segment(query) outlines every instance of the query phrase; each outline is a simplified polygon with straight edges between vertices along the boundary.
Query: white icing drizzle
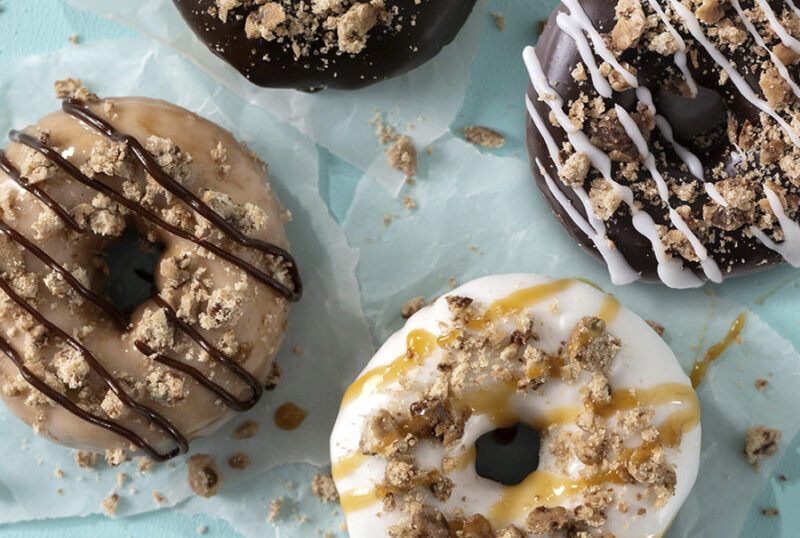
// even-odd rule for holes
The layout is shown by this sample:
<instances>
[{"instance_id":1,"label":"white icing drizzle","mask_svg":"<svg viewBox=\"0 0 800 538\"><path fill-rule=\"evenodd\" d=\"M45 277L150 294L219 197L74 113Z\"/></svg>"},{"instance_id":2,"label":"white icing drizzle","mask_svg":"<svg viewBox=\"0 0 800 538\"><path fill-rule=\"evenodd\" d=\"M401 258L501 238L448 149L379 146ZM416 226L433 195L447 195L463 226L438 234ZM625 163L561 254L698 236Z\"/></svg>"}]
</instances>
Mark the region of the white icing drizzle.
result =
<instances>
[{"instance_id":1,"label":"white icing drizzle","mask_svg":"<svg viewBox=\"0 0 800 538\"><path fill-rule=\"evenodd\" d=\"M659 236L655 223L650 215L638 208L634 202L632 189L615 182L611 174L611 158L591 143L586 135L573 124L563 109L563 99L549 84L533 47L526 47L523 55L534 89L551 110L559 126L566 132L570 142L576 151L586 154L592 163L609 183L614 191L630 209L634 228L650 241L658 265L657 270L660 279L671 288L683 289L701 286L703 282L693 272L685 270L681 262L667 253Z\"/></svg>"},{"instance_id":2,"label":"white icing drizzle","mask_svg":"<svg viewBox=\"0 0 800 538\"><path fill-rule=\"evenodd\" d=\"M671 126L663 116L657 115L655 119L658 128L663 138L672 145L675 152L678 156L686 165L691 174L696 178L700 180L704 180L704 167L701 161L695 154L675 140L673 130Z\"/></svg>"},{"instance_id":3,"label":"white icing drizzle","mask_svg":"<svg viewBox=\"0 0 800 538\"><path fill-rule=\"evenodd\" d=\"M781 24L772 8L766 0L756 0L759 6L767 18L772 29L781 40L783 44L798 54L800 54L800 42L790 34L786 28Z\"/></svg>"},{"instance_id":4,"label":"white icing drizzle","mask_svg":"<svg viewBox=\"0 0 800 538\"><path fill-rule=\"evenodd\" d=\"M564 194L556 185L538 158L536 163L551 193L573 221L591 240L606 263L609 271L610 278L615 285L625 285L640 279L640 275L631 267L619 251L607 237L607 230L604 222L597 218L593 210L588 196L583 188L573 189L583 204L585 213L589 220L584 219ZM549 156L560 172L562 165L559 151L555 141L545 125L543 120L531 101L526 94L526 105L530 116L548 148Z\"/></svg>"},{"instance_id":5,"label":"white icing drizzle","mask_svg":"<svg viewBox=\"0 0 800 538\"><path fill-rule=\"evenodd\" d=\"M653 10L657 13L675 42L678 49L674 55L674 61L682 73L692 96L698 95L698 87L690 71L688 66L686 50L687 50L685 41L673 25L666 14L656 0L649 0L649 3Z\"/></svg>"},{"instance_id":6,"label":"white icing drizzle","mask_svg":"<svg viewBox=\"0 0 800 538\"><path fill-rule=\"evenodd\" d=\"M581 29L589 36L593 43L595 52L606 62L612 66L624 79L630 87L637 88L639 84L637 77L622 67L612 52L606 45L605 40L595 28L583 9L578 0L562 0L562 2L570 11L570 15L563 14L570 22L574 26Z\"/></svg>"},{"instance_id":7,"label":"white icing drizzle","mask_svg":"<svg viewBox=\"0 0 800 538\"><path fill-rule=\"evenodd\" d=\"M677 0L670 0L675 10L683 20L684 25L687 29L721 68L725 71L743 97L749 101L760 110L774 119L784 130L795 145L800 146L800 135L764 100L757 96L745 79L731 64L721 51L714 46L705 35L699 21L692 12Z\"/></svg>"},{"instance_id":8,"label":"white icing drizzle","mask_svg":"<svg viewBox=\"0 0 800 538\"><path fill-rule=\"evenodd\" d=\"M795 5L794 0L785 0L786 2L797 15L800 16L800 8L799 8Z\"/></svg>"},{"instance_id":9,"label":"white icing drizzle","mask_svg":"<svg viewBox=\"0 0 800 538\"><path fill-rule=\"evenodd\" d=\"M729 204L717 189L713 183L706 183L705 188L706 192L713 201L724 208L728 207Z\"/></svg>"},{"instance_id":10,"label":"white icing drizzle","mask_svg":"<svg viewBox=\"0 0 800 538\"><path fill-rule=\"evenodd\" d=\"M767 45L752 22L747 16L740 4L738 0L730 0L731 4L735 9L749 32L753 37L756 43L764 50L768 53L774 66L775 66L781 76L790 86L796 97L800 98L800 88L792 78L785 64L777 57Z\"/></svg>"},{"instance_id":11,"label":"white icing drizzle","mask_svg":"<svg viewBox=\"0 0 800 538\"><path fill-rule=\"evenodd\" d=\"M760 229L754 225L750 227L750 231L766 246L781 255L788 263L794 267L800 267L800 225L786 215L779 196L770 188L765 183L764 188L765 194L771 208L778 220L783 231L784 239L782 243L776 243Z\"/></svg>"},{"instance_id":12,"label":"white icing drizzle","mask_svg":"<svg viewBox=\"0 0 800 538\"><path fill-rule=\"evenodd\" d=\"M708 279L716 283L722 282L722 275L716 263L708 255L707 250L688 226L685 221L669 203L669 188L656 164L656 158L650 150L647 142L633 118L622 106L616 104L618 118L630 139L634 142L640 154L643 163L656 183L661 200L667 206L671 223L687 238L696 256L700 259L702 267ZM648 89L640 87L637 94L642 102L651 104L653 100Z\"/></svg>"}]
</instances>

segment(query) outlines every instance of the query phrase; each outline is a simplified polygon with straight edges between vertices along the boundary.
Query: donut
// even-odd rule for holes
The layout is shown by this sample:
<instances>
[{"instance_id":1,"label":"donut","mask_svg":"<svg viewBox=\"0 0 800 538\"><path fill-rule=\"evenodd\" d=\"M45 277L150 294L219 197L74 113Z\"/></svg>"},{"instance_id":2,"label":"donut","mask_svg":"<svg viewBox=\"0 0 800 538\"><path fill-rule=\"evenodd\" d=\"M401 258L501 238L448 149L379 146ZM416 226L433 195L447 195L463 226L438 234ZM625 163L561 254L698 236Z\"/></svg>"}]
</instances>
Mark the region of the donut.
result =
<instances>
[{"instance_id":1,"label":"donut","mask_svg":"<svg viewBox=\"0 0 800 538\"><path fill-rule=\"evenodd\" d=\"M285 332L290 304L300 297L303 287L283 229L285 214L266 179L266 166L224 129L180 107L162 101L136 97L101 99L69 80L58 86L66 97L61 108L25 130L10 132L11 143L0 155L0 351L0 393L10 410L44 437L71 447L123 457L130 451L140 451L160 462L187 451L190 440L213 432L236 412L254 407L274 371L272 362ZM112 282L105 254L129 231L151 248L160 250L144 301L124 311L107 293Z\"/></svg>"},{"instance_id":2,"label":"donut","mask_svg":"<svg viewBox=\"0 0 800 538\"><path fill-rule=\"evenodd\" d=\"M800 199L800 11L792 1L742 0L721 1L635 0L601 1L564 0L548 21L536 47L523 51L531 82L527 95L527 142L532 172L540 190L571 237L607 264L613 283L626 284L640 279L682 289L722 282L726 277L747 275L784 262L800 268L800 227L797 222Z\"/></svg>"},{"instance_id":3,"label":"donut","mask_svg":"<svg viewBox=\"0 0 800 538\"><path fill-rule=\"evenodd\" d=\"M508 538L536 535L579 536L659 536L666 531L693 486L698 470L701 434L698 397L668 346L648 324L624 307L615 298L582 281L522 274L483 277L450 292L410 318L404 328L389 338L344 395L331 440L332 470L351 537L393 536L398 537L500 536ZM481 437L525 425L539 436L538 464L517 483L503 484L477 469L481 466Z\"/></svg>"},{"instance_id":4,"label":"donut","mask_svg":"<svg viewBox=\"0 0 800 538\"><path fill-rule=\"evenodd\" d=\"M427 62L453 40L473 9L476 0L421 0L412 2L401 0L173 0L185 20L200 40L213 52L258 86L313 91L329 88L344 89L358 89L405 73Z\"/></svg>"}]
</instances>

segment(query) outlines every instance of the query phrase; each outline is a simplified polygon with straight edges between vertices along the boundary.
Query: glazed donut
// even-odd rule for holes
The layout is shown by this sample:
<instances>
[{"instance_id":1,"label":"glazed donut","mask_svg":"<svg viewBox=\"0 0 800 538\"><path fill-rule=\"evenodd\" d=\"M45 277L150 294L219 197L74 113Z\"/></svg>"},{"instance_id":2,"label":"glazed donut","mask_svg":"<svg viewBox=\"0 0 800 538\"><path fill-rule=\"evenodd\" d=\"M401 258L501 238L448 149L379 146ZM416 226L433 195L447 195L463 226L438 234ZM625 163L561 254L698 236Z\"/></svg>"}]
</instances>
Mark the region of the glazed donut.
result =
<instances>
[{"instance_id":1,"label":"glazed donut","mask_svg":"<svg viewBox=\"0 0 800 538\"><path fill-rule=\"evenodd\" d=\"M213 52L235 68L250 81L259 86L313 91L326 88L357 89L400 75L425 63L453 40L473 9L476 0L324 0L174 0L175 5L198 38Z\"/></svg>"},{"instance_id":2,"label":"glazed donut","mask_svg":"<svg viewBox=\"0 0 800 538\"><path fill-rule=\"evenodd\" d=\"M409 537L570 535L583 530L594 536L659 536L666 530L692 488L698 470L700 447L699 403L695 393L670 349L650 326L611 297L581 281L519 274L485 277L462 286L418 312L384 344L359 377L346 391L331 439L332 470L352 538L387 536ZM521 424L534 429L541 435L538 467L516 485L506 485L480 476L476 470L477 439L491 432Z\"/></svg>"},{"instance_id":3,"label":"glazed donut","mask_svg":"<svg viewBox=\"0 0 800 538\"><path fill-rule=\"evenodd\" d=\"M800 12L793 2L758 0L705 1L651 0L565 0L549 20L536 48L525 49L524 57L530 76L527 129L530 163L536 182L571 237L607 263L613 282L623 284L637 280L660 281L673 288L690 288L786 262L800 267L800 227L797 223L800 185Z\"/></svg>"},{"instance_id":4,"label":"glazed donut","mask_svg":"<svg viewBox=\"0 0 800 538\"><path fill-rule=\"evenodd\" d=\"M283 230L284 213L266 180L266 166L222 128L184 109L162 101L133 97L100 100L72 80L57 84L68 97L60 110L22 132L11 131L12 144L0 155L0 316L2 320L0 378L3 399L15 414L47 438L72 447L122 456L124 451L141 449L156 460L165 460L187 450L188 441L212 432L236 412L253 407L261 396L285 330L290 302L299 298L302 285ZM163 249L154 271L151 297L126 313L106 295L108 265L102 255L128 230L139 233L140 239Z\"/></svg>"}]
</instances>

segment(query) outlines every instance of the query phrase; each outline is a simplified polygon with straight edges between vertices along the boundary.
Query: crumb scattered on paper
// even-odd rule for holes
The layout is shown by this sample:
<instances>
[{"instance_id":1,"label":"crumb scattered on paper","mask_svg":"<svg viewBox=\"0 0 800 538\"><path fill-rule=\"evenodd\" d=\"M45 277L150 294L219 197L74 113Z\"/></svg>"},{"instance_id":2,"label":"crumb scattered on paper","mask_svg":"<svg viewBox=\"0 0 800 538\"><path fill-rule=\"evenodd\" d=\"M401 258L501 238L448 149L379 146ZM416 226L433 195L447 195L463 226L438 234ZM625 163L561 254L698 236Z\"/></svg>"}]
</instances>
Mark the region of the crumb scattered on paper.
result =
<instances>
[{"instance_id":1,"label":"crumb scattered on paper","mask_svg":"<svg viewBox=\"0 0 800 538\"><path fill-rule=\"evenodd\" d=\"M745 436L745 442L744 453L747 460L757 471L761 461L777 453L782 435L780 430L774 429L759 425L748 429Z\"/></svg>"},{"instance_id":2,"label":"crumb scattered on paper","mask_svg":"<svg viewBox=\"0 0 800 538\"><path fill-rule=\"evenodd\" d=\"M320 473L315 475L312 480L311 489L312 494L324 502L334 502L338 501L339 497L336 487L332 478L330 475Z\"/></svg>"},{"instance_id":3,"label":"crumb scattered on paper","mask_svg":"<svg viewBox=\"0 0 800 538\"><path fill-rule=\"evenodd\" d=\"M112 494L104 499L101 504L102 508L106 514L112 517L116 516L118 506L120 498L117 494Z\"/></svg>"},{"instance_id":4,"label":"crumb scattered on paper","mask_svg":"<svg viewBox=\"0 0 800 538\"><path fill-rule=\"evenodd\" d=\"M499 132L488 127L475 125L477 126L469 126L464 129L464 136L467 142L486 149L498 149L504 146L506 142L505 137Z\"/></svg>"},{"instance_id":5,"label":"crumb scattered on paper","mask_svg":"<svg viewBox=\"0 0 800 538\"><path fill-rule=\"evenodd\" d=\"M238 439L249 439L255 436L258 432L260 428L259 423L253 420L247 420L241 424L235 429L234 433L234 437Z\"/></svg>"},{"instance_id":6,"label":"crumb scattered on paper","mask_svg":"<svg viewBox=\"0 0 800 538\"><path fill-rule=\"evenodd\" d=\"M492 12L491 15L493 19L495 25L497 29L501 32L505 30L506 25L506 21L505 17L502 13L496 12Z\"/></svg>"}]
</instances>

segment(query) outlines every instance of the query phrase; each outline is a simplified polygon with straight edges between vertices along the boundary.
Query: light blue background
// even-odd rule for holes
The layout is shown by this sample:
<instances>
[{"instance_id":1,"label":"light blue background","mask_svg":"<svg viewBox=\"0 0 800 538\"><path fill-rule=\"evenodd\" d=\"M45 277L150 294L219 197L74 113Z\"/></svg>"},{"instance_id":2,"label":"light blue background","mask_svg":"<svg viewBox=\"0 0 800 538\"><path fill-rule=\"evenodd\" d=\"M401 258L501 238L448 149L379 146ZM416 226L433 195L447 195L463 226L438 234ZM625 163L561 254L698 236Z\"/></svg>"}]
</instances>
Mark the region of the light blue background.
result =
<instances>
[{"instance_id":1,"label":"light blue background","mask_svg":"<svg viewBox=\"0 0 800 538\"><path fill-rule=\"evenodd\" d=\"M506 32L487 31L482 38L481 51L472 69L473 79L464 108L453 125L453 130L471 124L487 124L501 129L508 134L508 143L503 153L520 154L524 151L520 89L525 86L525 73L517 59L522 44L534 42L536 21L508 19ZM58 0L0 0L0 60L16 56L48 52L68 45L70 34L77 34L81 42L132 36L133 32L125 27L72 9ZM237 536L230 526L222 521L161 511L156 513L120 520L110 520L101 516L0 526L0 537L69 537L146 536L154 538L178 536L198 536L196 530L200 525L208 528L206 536ZM796 536L788 529L800 529L800 511L784 509L800 505L800 458L796 457L800 441L794 439L786 457L775 472L787 476L787 482L763 492L761 501L751 508L744 536L778 536L779 521L785 536ZM358 180L362 173L323 151L321 167L321 187L334 215L341 220L346 213ZM779 332L800 348L797 307L761 309L744 283L732 282L718 289L719 294L734 297L740 302L749 305ZM797 286L796 271L779 269L770 273L771 282ZM760 514L761 507L776 506L776 493L783 508L780 518L766 518ZM511 6L523 0L492 0L490 10L499 12L512 11ZM506 81L505 85L489 84L493 79ZM772 301L781 303L780 294ZM496 61L505 57L509 61Z\"/></svg>"}]
</instances>

